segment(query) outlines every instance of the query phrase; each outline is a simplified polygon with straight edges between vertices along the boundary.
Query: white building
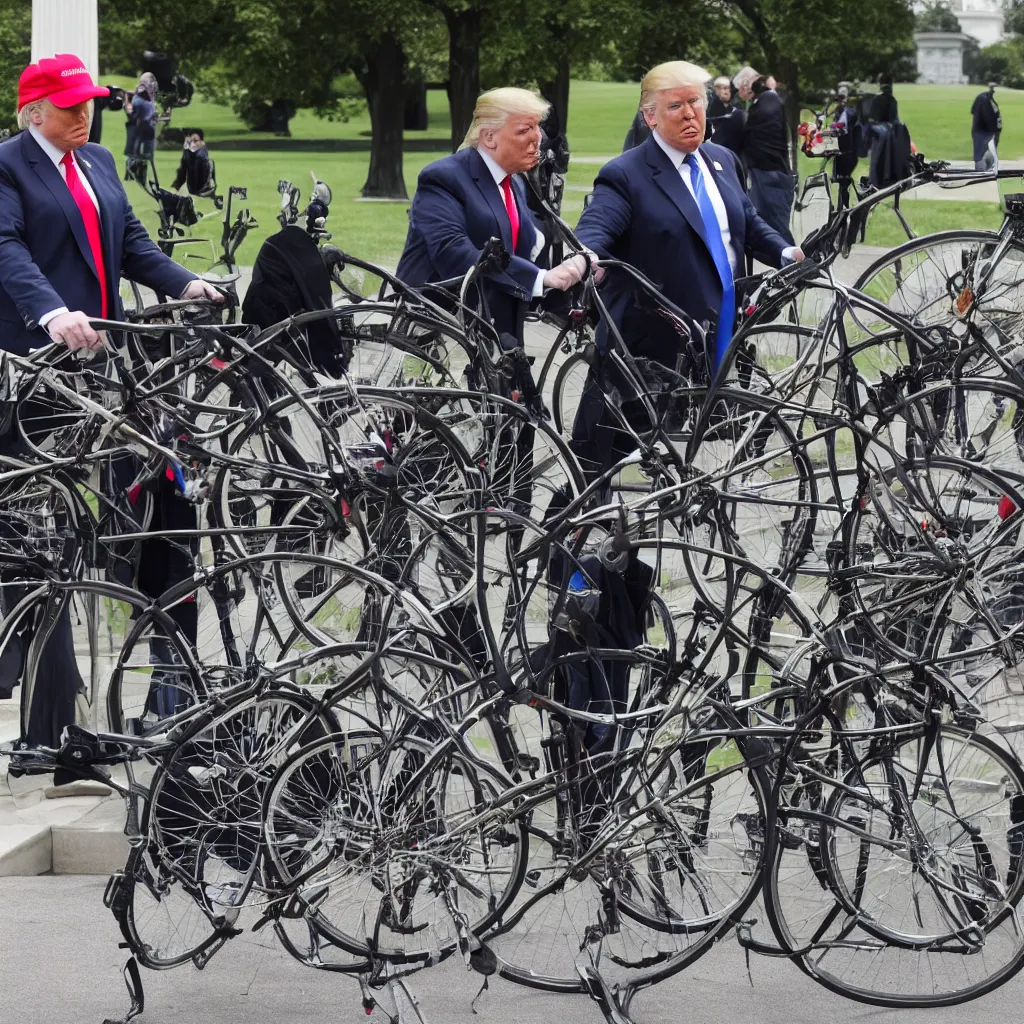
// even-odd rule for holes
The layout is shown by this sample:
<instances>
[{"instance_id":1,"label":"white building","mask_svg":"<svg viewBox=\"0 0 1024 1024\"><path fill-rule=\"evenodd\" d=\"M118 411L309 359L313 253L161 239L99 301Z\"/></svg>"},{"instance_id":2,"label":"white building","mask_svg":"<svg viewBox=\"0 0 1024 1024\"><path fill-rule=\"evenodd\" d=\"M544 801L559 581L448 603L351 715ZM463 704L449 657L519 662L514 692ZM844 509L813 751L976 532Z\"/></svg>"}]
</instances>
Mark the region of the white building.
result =
<instances>
[{"instance_id":1,"label":"white building","mask_svg":"<svg viewBox=\"0 0 1024 1024\"><path fill-rule=\"evenodd\" d=\"M957 18L961 32L972 37L983 47L999 42L1004 38L1004 20L1002 0L945 0L945 4ZM913 9L916 14L922 11L931 4L925 0L914 0Z\"/></svg>"},{"instance_id":2,"label":"white building","mask_svg":"<svg viewBox=\"0 0 1024 1024\"><path fill-rule=\"evenodd\" d=\"M1004 39L1004 20L1002 0L946 0L946 4L955 16L960 26L960 33L940 32L915 33L914 38L917 54L918 81L922 83L943 84L959 84L968 82L962 71L964 49L972 40L983 48ZM923 0L915 0L913 7L916 14L922 11L929 5Z\"/></svg>"},{"instance_id":3,"label":"white building","mask_svg":"<svg viewBox=\"0 0 1024 1024\"><path fill-rule=\"evenodd\" d=\"M950 5L960 24L961 31L977 40L983 48L1001 41L1004 36L1004 18L1001 0L953 0Z\"/></svg>"},{"instance_id":4,"label":"white building","mask_svg":"<svg viewBox=\"0 0 1024 1024\"><path fill-rule=\"evenodd\" d=\"M969 80L963 73L963 54L970 37L963 33L941 32L922 32L914 34L918 75L917 82L927 84L964 84Z\"/></svg>"}]
</instances>

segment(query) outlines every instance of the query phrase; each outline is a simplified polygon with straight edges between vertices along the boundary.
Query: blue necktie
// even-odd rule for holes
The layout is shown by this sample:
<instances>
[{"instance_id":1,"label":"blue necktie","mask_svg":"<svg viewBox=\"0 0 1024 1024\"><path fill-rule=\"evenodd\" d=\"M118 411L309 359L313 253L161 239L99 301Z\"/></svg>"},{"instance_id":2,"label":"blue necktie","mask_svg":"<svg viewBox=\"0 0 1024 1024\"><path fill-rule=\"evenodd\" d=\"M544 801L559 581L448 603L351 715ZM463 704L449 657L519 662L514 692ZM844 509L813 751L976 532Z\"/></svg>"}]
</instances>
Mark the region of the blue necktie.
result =
<instances>
[{"instance_id":1,"label":"blue necktie","mask_svg":"<svg viewBox=\"0 0 1024 1024\"><path fill-rule=\"evenodd\" d=\"M710 251L722 284L722 297L718 320L714 351L714 370L717 371L724 358L732 336L735 307L735 293L733 275L717 216L710 197L706 191L697 153L686 155L684 162L688 165L693 190L704 225Z\"/></svg>"}]
</instances>

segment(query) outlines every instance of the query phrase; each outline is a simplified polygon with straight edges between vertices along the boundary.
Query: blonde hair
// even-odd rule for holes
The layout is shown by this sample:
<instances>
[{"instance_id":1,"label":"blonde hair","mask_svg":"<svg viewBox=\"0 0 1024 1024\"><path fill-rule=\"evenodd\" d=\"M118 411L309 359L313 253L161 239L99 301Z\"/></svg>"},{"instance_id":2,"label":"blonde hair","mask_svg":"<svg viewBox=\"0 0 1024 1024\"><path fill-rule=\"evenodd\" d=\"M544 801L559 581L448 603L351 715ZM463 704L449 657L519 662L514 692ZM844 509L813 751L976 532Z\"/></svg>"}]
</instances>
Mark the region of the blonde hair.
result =
<instances>
[{"instance_id":1,"label":"blonde hair","mask_svg":"<svg viewBox=\"0 0 1024 1024\"><path fill-rule=\"evenodd\" d=\"M472 121L460 149L479 145L481 130L499 130L509 115L532 116L543 120L550 108L550 104L532 91L514 87L502 87L485 92L479 96L475 106Z\"/></svg>"},{"instance_id":2,"label":"blonde hair","mask_svg":"<svg viewBox=\"0 0 1024 1024\"><path fill-rule=\"evenodd\" d=\"M712 76L702 68L687 61L670 61L658 65L648 71L641 82L641 93L640 108L650 110L655 106L654 94L669 89L694 86L705 87Z\"/></svg>"},{"instance_id":3,"label":"blonde hair","mask_svg":"<svg viewBox=\"0 0 1024 1024\"><path fill-rule=\"evenodd\" d=\"M27 130L32 122L31 117L34 112L43 108L44 103L44 99L39 99L25 104L17 113L17 125L20 130Z\"/></svg>"}]
</instances>

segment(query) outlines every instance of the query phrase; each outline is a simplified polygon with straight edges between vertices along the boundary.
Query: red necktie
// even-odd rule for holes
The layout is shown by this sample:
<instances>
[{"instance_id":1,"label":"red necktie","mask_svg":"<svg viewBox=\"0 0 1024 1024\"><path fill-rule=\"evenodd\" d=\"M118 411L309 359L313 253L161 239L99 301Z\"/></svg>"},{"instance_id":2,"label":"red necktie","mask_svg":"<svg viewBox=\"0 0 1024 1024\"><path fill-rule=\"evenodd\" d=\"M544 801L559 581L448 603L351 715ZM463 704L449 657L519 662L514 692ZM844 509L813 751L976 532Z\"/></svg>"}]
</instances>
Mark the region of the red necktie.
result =
<instances>
[{"instance_id":1,"label":"red necktie","mask_svg":"<svg viewBox=\"0 0 1024 1024\"><path fill-rule=\"evenodd\" d=\"M65 169L66 183L82 217L98 277L101 293L101 318L107 319L108 307L106 272L102 250L100 224L97 209L79 176L71 152L66 152L60 162Z\"/></svg>"},{"instance_id":2,"label":"red necktie","mask_svg":"<svg viewBox=\"0 0 1024 1024\"><path fill-rule=\"evenodd\" d=\"M517 246L520 223L519 215L512 189L511 180L511 175L506 175L501 184L504 195L504 199L506 210L508 214L511 227L511 235L513 254Z\"/></svg>"}]
</instances>

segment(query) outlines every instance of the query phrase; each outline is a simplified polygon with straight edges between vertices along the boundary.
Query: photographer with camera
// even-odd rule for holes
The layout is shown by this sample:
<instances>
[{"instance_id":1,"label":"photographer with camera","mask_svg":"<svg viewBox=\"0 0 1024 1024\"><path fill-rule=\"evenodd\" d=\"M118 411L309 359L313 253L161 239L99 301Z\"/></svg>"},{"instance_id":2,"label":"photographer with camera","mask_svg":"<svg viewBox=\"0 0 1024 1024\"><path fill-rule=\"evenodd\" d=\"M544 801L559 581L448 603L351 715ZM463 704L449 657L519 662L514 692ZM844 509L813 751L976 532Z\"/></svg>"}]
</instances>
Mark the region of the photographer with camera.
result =
<instances>
[{"instance_id":1,"label":"photographer with camera","mask_svg":"<svg viewBox=\"0 0 1024 1024\"><path fill-rule=\"evenodd\" d=\"M57 340L72 350L101 348L105 339L89 324L90 319L122 317L119 285L122 275L168 295L224 301L220 293L162 253L134 215L110 151L87 142L95 99L108 96L108 88L96 86L80 58L67 53L26 66L18 85L18 122L23 132L0 145L0 349L23 355ZM59 745L61 731L75 719L75 695L82 684L75 660L69 615L65 608L52 631L39 658L26 742L49 746ZM17 425L0 440L0 454L17 456L26 450ZM35 416L22 414L22 421L49 422L45 407ZM2 678L0 689L9 689L16 680Z\"/></svg>"},{"instance_id":2,"label":"photographer with camera","mask_svg":"<svg viewBox=\"0 0 1024 1024\"><path fill-rule=\"evenodd\" d=\"M131 152L126 154L131 158L140 159L150 162L154 159L157 118L156 102L157 84L155 76L148 72L141 75L134 94L125 104L125 110L129 117L130 133L132 140Z\"/></svg>"}]
</instances>

